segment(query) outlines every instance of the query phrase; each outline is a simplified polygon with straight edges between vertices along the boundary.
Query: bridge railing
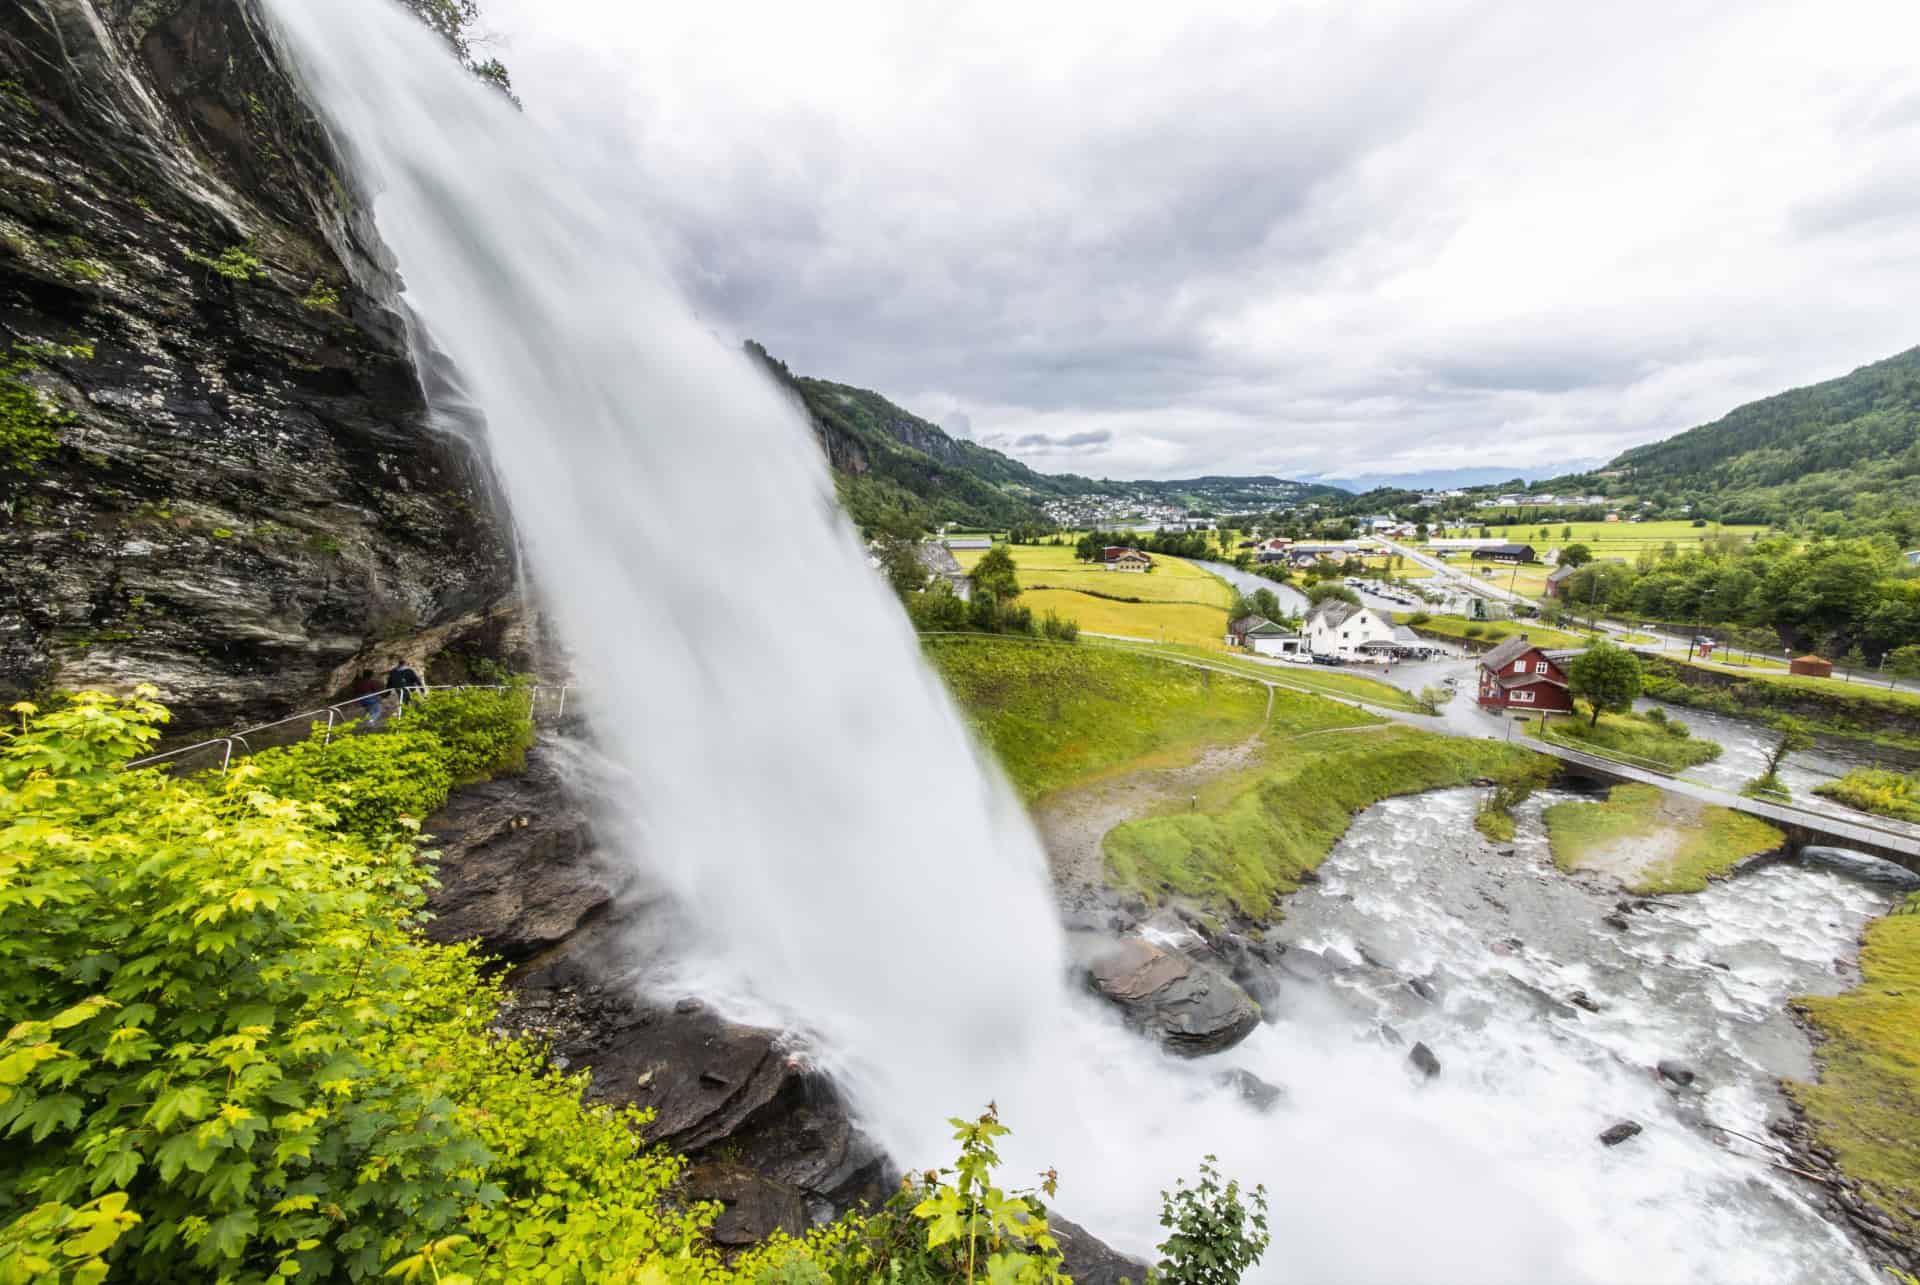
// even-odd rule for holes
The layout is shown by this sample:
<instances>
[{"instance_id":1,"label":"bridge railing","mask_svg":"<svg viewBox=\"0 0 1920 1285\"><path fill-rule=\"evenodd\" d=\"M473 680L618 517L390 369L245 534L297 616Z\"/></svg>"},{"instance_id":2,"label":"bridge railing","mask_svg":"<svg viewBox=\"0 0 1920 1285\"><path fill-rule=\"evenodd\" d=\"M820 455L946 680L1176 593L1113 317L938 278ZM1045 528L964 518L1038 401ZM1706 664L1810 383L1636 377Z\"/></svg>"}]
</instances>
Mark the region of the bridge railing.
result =
<instances>
[{"instance_id":1,"label":"bridge railing","mask_svg":"<svg viewBox=\"0 0 1920 1285\"><path fill-rule=\"evenodd\" d=\"M175 771L215 765L224 773L234 761L265 749L301 742L318 733L324 745L364 719L373 725L401 711L407 700L431 699L433 694L471 690L519 691L528 694L528 716L538 722L544 717L558 721L565 713L572 687L565 685L450 684L406 689L387 689L347 699L127 762L127 769L162 768ZM369 700L378 702L378 715L366 707Z\"/></svg>"}]
</instances>

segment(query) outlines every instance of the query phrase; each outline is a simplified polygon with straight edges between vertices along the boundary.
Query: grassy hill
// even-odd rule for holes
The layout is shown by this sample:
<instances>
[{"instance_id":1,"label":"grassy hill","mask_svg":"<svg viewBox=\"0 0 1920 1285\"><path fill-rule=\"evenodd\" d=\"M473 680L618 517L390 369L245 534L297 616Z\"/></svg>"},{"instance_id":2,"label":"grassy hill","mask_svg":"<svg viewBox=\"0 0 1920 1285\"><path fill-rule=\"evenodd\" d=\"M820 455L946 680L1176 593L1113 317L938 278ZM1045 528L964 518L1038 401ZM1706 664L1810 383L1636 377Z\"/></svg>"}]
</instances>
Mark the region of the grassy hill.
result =
<instances>
[{"instance_id":1,"label":"grassy hill","mask_svg":"<svg viewBox=\"0 0 1920 1285\"><path fill-rule=\"evenodd\" d=\"M1610 489L1641 494L1664 491L1702 497L1713 515L1728 522L1789 524L1806 515L1826 513L1873 513L1920 504L1920 347L1833 379L1741 406L1719 420L1660 442L1628 450L1607 471L1620 474Z\"/></svg>"}]
</instances>

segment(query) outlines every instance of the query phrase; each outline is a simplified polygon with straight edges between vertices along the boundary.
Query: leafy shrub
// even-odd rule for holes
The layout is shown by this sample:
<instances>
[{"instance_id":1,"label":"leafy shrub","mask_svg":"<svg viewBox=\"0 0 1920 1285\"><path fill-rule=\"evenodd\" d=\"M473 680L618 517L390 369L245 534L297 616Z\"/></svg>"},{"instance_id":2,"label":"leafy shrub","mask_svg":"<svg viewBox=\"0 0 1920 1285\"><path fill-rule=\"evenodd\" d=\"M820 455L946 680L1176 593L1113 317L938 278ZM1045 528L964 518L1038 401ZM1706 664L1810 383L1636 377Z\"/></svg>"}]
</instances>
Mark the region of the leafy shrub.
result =
<instances>
[{"instance_id":1,"label":"leafy shrub","mask_svg":"<svg viewBox=\"0 0 1920 1285\"><path fill-rule=\"evenodd\" d=\"M1040 626L1042 635L1049 640L1065 642L1077 642L1080 633L1077 623L1062 619L1053 611L1049 609L1042 620Z\"/></svg>"},{"instance_id":2,"label":"leafy shrub","mask_svg":"<svg viewBox=\"0 0 1920 1285\"><path fill-rule=\"evenodd\" d=\"M1257 1185L1245 1202L1237 1179L1223 1182L1211 1154L1200 1164L1199 1177L1192 1188L1179 1180L1172 1192L1163 1192L1161 1224L1173 1233L1159 1246L1162 1256L1155 1281L1170 1285L1236 1285L1244 1271L1257 1263L1270 1243L1265 1187Z\"/></svg>"},{"instance_id":3,"label":"leafy shrub","mask_svg":"<svg viewBox=\"0 0 1920 1285\"><path fill-rule=\"evenodd\" d=\"M1463 636L1469 638L1480 638L1486 631L1483 626L1476 624L1468 624L1462 629Z\"/></svg>"},{"instance_id":4,"label":"leafy shrub","mask_svg":"<svg viewBox=\"0 0 1920 1285\"><path fill-rule=\"evenodd\" d=\"M398 817L421 821L444 804L455 781L446 744L431 731L397 729L371 736L336 735L328 745L316 738L292 746L264 750L243 761L229 774L271 795L323 804L330 814L313 822L374 842L391 831Z\"/></svg>"},{"instance_id":5,"label":"leafy shrub","mask_svg":"<svg viewBox=\"0 0 1920 1285\"><path fill-rule=\"evenodd\" d=\"M535 737L528 689L524 684L512 683L500 689L476 688L438 692L410 700L395 722L397 729L433 733L444 743L455 786L524 770L525 756Z\"/></svg>"},{"instance_id":6,"label":"leafy shrub","mask_svg":"<svg viewBox=\"0 0 1920 1285\"><path fill-rule=\"evenodd\" d=\"M16 356L0 360L0 474L28 472L59 446L58 429L72 422L74 416L50 405L40 392L21 377L34 367L31 359Z\"/></svg>"},{"instance_id":7,"label":"leafy shrub","mask_svg":"<svg viewBox=\"0 0 1920 1285\"><path fill-rule=\"evenodd\" d=\"M263 791L260 772L233 771L213 786L116 768L152 743L164 714L147 694L127 703L89 692L24 725L0 739L0 1004L13 1020L0 1049L0 1213L0 1278L133 1281L411 1278L520 1280L537 1264L543 1280L586 1282L655 1262L658 1281L725 1279L700 1237L711 1208L678 1209L667 1200L681 1163L638 1142L639 1114L582 1105L584 1079L543 1072L537 1049L487 1033L500 997L467 948L428 945L410 930L428 874L405 837L372 842L323 829L327 808ZM398 734L333 746L347 752L395 746Z\"/></svg>"},{"instance_id":8,"label":"leafy shrub","mask_svg":"<svg viewBox=\"0 0 1920 1285\"><path fill-rule=\"evenodd\" d=\"M1920 778L1885 769L1856 768L1838 781L1826 782L1814 787L1815 793L1858 810L1909 821L1920 821Z\"/></svg>"},{"instance_id":9,"label":"leafy shrub","mask_svg":"<svg viewBox=\"0 0 1920 1285\"><path fill-rule=\"evenodd\" d=\"M1415 611L1408 616L1405 623L1411 626L1425 625L1431 621L1432 617L1430 613L1423 611Z\"/></svg>"},{"instance_id":10,"label":"leafy shrub","mask_svg":"<svg viewBox=\"0 0 1920 1285\"><path fill-rule=\"evenodd\" d=\"M209 269L227 280L244 283L266 275L263 264L245 244L228 248L216 257L211 258L188 250L186 257L189 261Z\"/></svg>"}]
</instances>

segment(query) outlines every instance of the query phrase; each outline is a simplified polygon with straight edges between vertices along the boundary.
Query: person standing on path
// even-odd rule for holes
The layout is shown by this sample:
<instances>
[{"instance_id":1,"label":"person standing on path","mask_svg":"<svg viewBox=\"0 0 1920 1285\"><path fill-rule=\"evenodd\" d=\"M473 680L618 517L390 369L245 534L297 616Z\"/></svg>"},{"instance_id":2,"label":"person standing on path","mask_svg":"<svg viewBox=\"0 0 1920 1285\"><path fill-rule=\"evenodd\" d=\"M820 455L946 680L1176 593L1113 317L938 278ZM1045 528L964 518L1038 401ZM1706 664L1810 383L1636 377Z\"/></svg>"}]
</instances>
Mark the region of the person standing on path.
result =
<instances>
[{"instance_id":1,"label":"person standing on path","mask_svg":"<svg viewBox=\"0 0 1920 1285\"><path fill-rule=\"evenodd\" d=\"M425 685L419 674L407 659L402 658L387 676L386 686L396 692L402 709L415 692L425 695Z\"/></svg>"},{"instance_id":2,"label":"person standing on path","mask_svg":"<svg viewBox=\"0 0 1920 1285\"><path fill-rule=\"evenodd\" d=\"M381 685L370 670L362 670L349 691L365 714L366 722L362 730L371 731L378 727L385 712L380 697Z\"/></svg>"}]
</instances>

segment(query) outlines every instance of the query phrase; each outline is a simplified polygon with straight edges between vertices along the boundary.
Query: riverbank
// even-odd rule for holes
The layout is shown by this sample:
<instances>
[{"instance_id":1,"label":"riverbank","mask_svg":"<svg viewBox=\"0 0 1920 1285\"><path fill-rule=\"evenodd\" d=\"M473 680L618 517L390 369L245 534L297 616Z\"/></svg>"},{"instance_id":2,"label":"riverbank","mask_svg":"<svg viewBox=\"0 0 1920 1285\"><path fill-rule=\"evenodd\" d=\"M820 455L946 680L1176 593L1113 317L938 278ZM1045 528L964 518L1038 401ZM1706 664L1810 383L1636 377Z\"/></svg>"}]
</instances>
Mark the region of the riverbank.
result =
<instances>
[{"instance_id":1,"label":"riverbank","mask_svg":"<svg viewBox=\"0 0 1920 1285\"><path fill-rule=\"evenodd\" d=\"M1920 905L1911 899L1904 908L1867 926L1860 959L1862 975L1859 985L1842 996L1799 998L1794 1005L1814 1034L1820 1071L1816 1082L1791 1082L1787 1088L1804 1113L1816 1157L1834 1162L1872 1203L1881 1217L1866 1216L1863 1234L1902 1253L1908 1269L1920 1269L1920 1139L1914 1122L1920 1121Z\"/></svg>"},{"instance_id":2,"label":"riverbank","mask_svg":"<svg viewBox=\"0 0 1920 1285\"><path fill-rule=\"evenodd\" d=\"M1551 761L1504 742L1465 740L1396 725L1361 734L1269 740L1253 764L1205 783L1182 809L1128 821L1106 834L1106 873L1111 883L1156 901L1175 896L1261 922L1279 918L1284 899L1308 879L1362 810L1384 799L1477 782L1543 784L1554 775Z\"/></svg>"},{"instance_id":3,"label":"riverbank","mask_svg":"<svg viewBox=\"0 0 1920 1285\"><path fill-rule=\"evenodd\" d=\"M1777 674L1738 675L1662 657L1648 657L1643 689L1645 696L1676 705L1765 722L1783 714L1799 718L1818 734L1911 753L1920 753L1920 695L1836 679Z\"/></svg>"},{"instance_id":4,"label":"riverbank","mask_svg":"<svg viewBox=\"0 0 1920 1285\"><path fill-rule=\"evenodd\" d=\"M1641 784L1615 785L1604 801L1570 801L1555 804L1544 812L1554 863L1564 871L1588 871L1610 876L1630 891L1644 895L1696 892L1746 858L1782 847L1786 837L1772 826L1748 816Z\"/></svg>"}]
</instances>

